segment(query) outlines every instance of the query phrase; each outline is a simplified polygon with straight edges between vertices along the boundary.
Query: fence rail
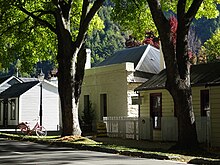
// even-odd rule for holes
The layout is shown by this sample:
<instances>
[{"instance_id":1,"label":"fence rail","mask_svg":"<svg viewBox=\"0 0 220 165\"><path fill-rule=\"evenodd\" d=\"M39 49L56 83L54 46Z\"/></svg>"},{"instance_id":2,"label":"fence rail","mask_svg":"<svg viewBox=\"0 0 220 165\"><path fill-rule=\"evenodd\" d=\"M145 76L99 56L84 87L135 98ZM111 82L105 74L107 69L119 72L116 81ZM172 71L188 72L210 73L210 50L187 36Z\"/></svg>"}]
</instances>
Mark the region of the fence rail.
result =
<instances>
[{"instance_id":1,"label":"fence rail","mask_svg":"<svg viewBox=\"0 0 220 165\"><path fill-rule=\"evenodd\" d=\"M125 138L134 139L138 140L139 138L139 131L138 127L139 119L138 117L104 117L103 120L105 124L106 122L107 134L110 137L116 137Z\"/></svg>"}]
</instances>

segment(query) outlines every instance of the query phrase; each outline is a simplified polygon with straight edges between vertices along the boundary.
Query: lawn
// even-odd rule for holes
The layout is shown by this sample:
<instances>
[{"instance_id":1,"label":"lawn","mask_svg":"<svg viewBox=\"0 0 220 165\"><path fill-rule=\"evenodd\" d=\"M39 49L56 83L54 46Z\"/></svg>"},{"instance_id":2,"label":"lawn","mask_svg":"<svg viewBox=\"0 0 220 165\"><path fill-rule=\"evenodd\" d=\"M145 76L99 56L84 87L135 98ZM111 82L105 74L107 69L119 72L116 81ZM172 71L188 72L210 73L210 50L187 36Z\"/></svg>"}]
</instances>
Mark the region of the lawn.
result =
<instances>
[{"instance_id":1,"label":"lawn","mask_svg":"<svg viewBox=\"0 0 220 165\"><path fill-rule=\"evenodd\" d=\"M178 151L167 150L167 151L156 150L152 151L152 148L148 150L149 149L143 148L145 149L128 147L124 145L114 144L109 144L91 139L86 137L76 136L68 136L64 137L56 136L48 136L40 138L36 136L28 136L13 134L0 133L0 137L11 139L29 141L45 144L61 146L71 147L80 149L98 151L118 154L130 156L149 158L160 159L172 160L196 164L220 164L220 155L217 149L213 149L209 152L204 150L194 152Z\"/></svg>"}]
</instances>

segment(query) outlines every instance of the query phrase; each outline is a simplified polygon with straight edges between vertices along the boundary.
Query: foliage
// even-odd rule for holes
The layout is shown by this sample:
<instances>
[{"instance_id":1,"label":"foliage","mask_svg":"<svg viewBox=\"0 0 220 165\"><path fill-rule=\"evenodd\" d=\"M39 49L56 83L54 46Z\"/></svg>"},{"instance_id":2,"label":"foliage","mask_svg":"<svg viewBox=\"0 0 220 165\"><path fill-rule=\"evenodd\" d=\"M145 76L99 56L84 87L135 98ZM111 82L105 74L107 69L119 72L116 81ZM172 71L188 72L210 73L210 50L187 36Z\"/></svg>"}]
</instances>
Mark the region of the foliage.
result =
<instances>
[{"instance_id":1,"label":"foliage","mask_svg":"<svg viewBox=\"0 0 220 165\"><path fill-rule=\"evenodd\" d=\"M220 61L220 29L217 29L215 33L213 34L211 38L204 43L205 53L207 56L207 60L208 62L215 61Z\"/></svg>"},{"instance_id":2,"label":"foliage","mask_svg":"<svg viewBox=\"0 0 220 165\"><path fill-rule=\"evenodd\" d=\"M88 107L86 107L83 111L82 122L85 124L91 125L93 121L95 118L95 110L93 108L91 101L89 101L89 103Z\"/></svg>"},{"instance_id":3,"label":"foliage","mask_svg":"<svg viewBox=\"0 0 220 165\"><path fill-rule=\"evenodd\" d=\"M110 15L112 11L112 10L111 6L103 6L98 13L99 17L104 21L105 28L104 29L100 31L98 30L94 30L91 35L90 33L87 40L87 47L91 49L92 63L92 65L96 65L98 63L102 61L113 54L118 50L124 48L124 44L125 40L123 35L121 32L120 28L110 19Z\"/></svg>"},{"instance_id":4,"label":"foliage","mask_svg":"<svg viewBox=\"0 0 220 165\"><path fill-rule=\"evenodd\" d=\"M15 63L18 58L21 62L21 70L24 70L29 73L33 71L33 67L36 62L40 60L55 60L56 51L55 40L55 35L48 30L38 26L34 21L18 11L11 8L4 12L6 13L2 17L0 28L0 37L1 35L0 42L1 40L0 48L1 46L0 53L0 59L2 62L2 67L7 68L10 64ZM12 20L6 20L11 19Z\"/></svg>"},{"instance_id":5,"label":"foliage","mask_svg":"<svg viewBox=\"0 0 220 165\"><path fill-rule=\"evenodd\" d=\"M126 47L134 47L142 45L149 44L159 49L160 45L159 44L159 38L155 36L153 32L151 31L148 32L147 30L146 33L145 37L143 41L139 41L134 37L131 35L130 34L129 38L127 38L125 43Z\"/></svg>"},{"instance_id":6,"label":"foliage","mask_svg":"<svg viewBox=\"0 0 220 165\"><path fill-rule=\"evenodd\" d=\"M0 14L0 53L1 69L2 71L9 67L11 64L15 64L18 59L20 60L21 64L20 72L26 72L30 74L35 71L34 67L37 62L42 61L50 60L51 62L56 63L57 47L57 42L56 35L52 31L41 24L34 19L27 15L19 9L19 2L11 0L8 1L0 0L1 5ZM50 12L55 10L55 7L52 1L42 0L44 1L24 1L23 5L29 12L34 14L43 20L48 21L51 25L55 26L55 20L53 16ZM82 0L77 0L72 4L71 17L71 32L74 41L78 33L79 26L82 6ZM96 14L92 21L89 29L89 33L92 33L93 29L100 30L104 28L103 21Z\"/></svg>"},{"instance_id":7,"label":"foliage","mask_svg":"<svg viewBox=\"0 0 220 165\"><path fill-rule=\"evenodd\" d=\"M80 135L81 131L79 126L78 115L78 103L81 92L81 88L83 80L86 57L85 40L89 27L90 23L98 29L104 27L98 25L103 22L100 19L96 21L92 22L93 17L99 18L95 16L95 15L105 0L97 0L93 1L87 0L68 0L70 1L62 0L46 0L38 1L40 0L32 1L29 0L25 1L20 0L18 1L8 0L7 2L0 0L1 6L0 14L1 20L0 28L1 46L3 50L0 55L2 59L9 57L9 56L14 57L14 60L8 59L9 62L16 60L15 55L18 56L22 64L21 66L30 66L30 60L34 62L49 59L49 58L57 60L59 72L58 77L58 89L61 103L62 125L62 136L71 135ZM9 41L5 43L5 39Z\"/></svg>"},{"instance_id":8,"label":"foliage","mask_svg":"<svg viewBox=\"0 0 220 165\"><path fill-rule=\"evenodd\" d=\"M122 27L124 31L128 31L139 40L143 40L143 34L145 34L145 31L152 31L156 34L157 34L157 30L152 19L151 13L147 4L146 1L142 0L138 1L130 0L112 0L114 3L114 7L112 17L114 21L118 22L121 27L122 25ZM199 10L196 15L196 19L202 18L200 19L204 21L211 23L204 18L206 18L210 19L213 18L217 18L219 15L219 10L217 10L217 6L220 2L219 0L204 0ZM160 2L165 15L168 18L176 13L178 0L169 1L161 0ZM206 24L200 23L200 20L198 21L195 20L194 26L195 26L201 29L204 26L206 26ZM192 0L188 0L187 2L186 11L188 10L193 1ZM205 33L201 33L201 37L203 40L202 36ZM209 26L208 28L207 26L207 32L208 30Z\"/></svg>"},{"instance_id":9,"label":"foliage","mask_svg":"<svg viewBox=\"0 0 220 165\"><path fill-rule=\"evenodd\" d=\"M193 21L192 26L195 30L195 32L198 37L201 41L202 44L212 36L212 35L216 30L216 29L220 28L220 16L216 17L218 18L208 19L204 17L200 18L201 19L195 20ZM219 11L220 11L220 5L217 6Z\"/></svg>"},{"instance_id":10,"label":"foliage","mask_svg":"<svg viewBox=\"0 0 220 165\"><path fill-rule=\"evenodd\" d=\"M137 38L137 40L142 40L144 39L144 35L146 31L153 31L156 35L157 31L156 28L152 19L152 17L148 6L147 6L145 1L141 1L125 0L111 0L114 2L114 6L112 16L113 20L117 22L122 28L123 31L128 31L129 34L131 34Z\"/></svg>"}]
</instances>

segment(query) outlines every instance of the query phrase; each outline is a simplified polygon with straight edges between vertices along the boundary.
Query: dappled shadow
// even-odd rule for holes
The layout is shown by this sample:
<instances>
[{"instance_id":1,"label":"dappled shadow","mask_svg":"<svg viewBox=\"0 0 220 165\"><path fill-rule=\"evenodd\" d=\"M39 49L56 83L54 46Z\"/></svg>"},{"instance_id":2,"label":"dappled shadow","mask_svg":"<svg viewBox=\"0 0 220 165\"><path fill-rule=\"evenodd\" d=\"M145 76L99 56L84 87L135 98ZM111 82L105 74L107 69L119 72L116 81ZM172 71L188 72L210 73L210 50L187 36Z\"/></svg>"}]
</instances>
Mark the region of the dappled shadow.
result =
<instances>
[{"instance_id":1,"label":"dappled shadow","mask_svg":"<svg viewBox=\"0 0 220 165\"><path fill-rule=\"evenodd\" d=\"M208 165L219 165L220 163L220 161L210 160L207 159L207 160L196 158L191 160L187 163L191 164L195 164Z\"/></svg>"},{"instance_id":2,"label":"dappled shadow","mask_svg":"<svg viewBox=\"0 0 220 165\"><path fill-rule=\"evenodd\" d=\"M108 155L104 153L98 153L87 151L81 151L73 148L65 147L60 147L48 145L43 145L31 142L27 142L23 141L22 142L11 140L7 140L0 139L0 164L70 164L70 162L78 161L83 162L97 161L101 162L101 161L110 159L119 160L123 160L128 158L126 157L120 157L117 155Z\"/></svg>"},{"instance_id":3,"label":"dappled shadow","mask_svg":"<svg viewBox=\"0 0 220 165\"><path fill-rule=\"evenodd\" d=\"M215 152L212 152L202 145L195 149L188 149L184 150L180 149L176 149L172 146L175 146L175 143L171 142L156 142L144 140L136 140L128 139L114 138L110 138L104 137L106 138L95 138L94 140L98 141L103 143L103 145L114 145L123 147L130 148L135 150L136 149L143 151L150 152L160 152L166 154L178 154L186 156L200 157L216 159L220 159L220 154Z\"/></svg>"}]
</instances>

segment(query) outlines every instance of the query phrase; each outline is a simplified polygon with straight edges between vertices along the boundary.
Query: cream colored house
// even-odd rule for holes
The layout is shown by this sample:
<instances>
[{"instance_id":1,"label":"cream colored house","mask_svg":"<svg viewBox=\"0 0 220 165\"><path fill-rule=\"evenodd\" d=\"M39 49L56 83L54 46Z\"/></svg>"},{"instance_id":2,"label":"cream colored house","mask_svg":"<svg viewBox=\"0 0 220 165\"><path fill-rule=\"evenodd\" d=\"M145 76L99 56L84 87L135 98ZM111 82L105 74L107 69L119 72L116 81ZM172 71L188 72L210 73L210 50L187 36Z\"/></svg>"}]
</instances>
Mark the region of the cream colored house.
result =
<instances>
[{"instance_id":1,"label":"cream colored house","mask_svg":"<svg viewBox=\"0 0 220 165\"><path fill-rule=\"evenodd\" d=\"M220 63L212 63L208 64L204 64L196 65L192 66L191 71L191 79L193 102L193 107L196 118L197 133L199 142L209 143L213 146L220 146L220 68ZM140 130L142 133L140 138L143 139L155 140L164 141L176 141L178 136L177 119L175 116L175 110L173 102L171 96L165 88L166 71L164 70L158 74L154 76L148 81L135 89L140 94L142 101L140 108Z\"/></svg>"},{"instance_id":2,"label":"cream colored house","mask_svg":"<svg viewBox=\"0 0 220 165\"><path fill-rule=\"evenodd\" d=\"M95 112L96 121L102 121L103 117L112 116L139 116L139 105L137 104L138 94L133 90L154 75L160 72L161 68L160 66L162 62L160 56L160 51L154 47L150 45L145 45L143 46L125 49L117 52L112 56L101 63L95 67L86 70L85 73L84 80L82 88L82 92L80 100L79 109L80 116L82 116L83 109L88 106L90 101Z\"/></svg>"}]
</instances>

